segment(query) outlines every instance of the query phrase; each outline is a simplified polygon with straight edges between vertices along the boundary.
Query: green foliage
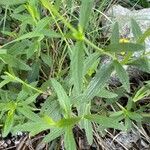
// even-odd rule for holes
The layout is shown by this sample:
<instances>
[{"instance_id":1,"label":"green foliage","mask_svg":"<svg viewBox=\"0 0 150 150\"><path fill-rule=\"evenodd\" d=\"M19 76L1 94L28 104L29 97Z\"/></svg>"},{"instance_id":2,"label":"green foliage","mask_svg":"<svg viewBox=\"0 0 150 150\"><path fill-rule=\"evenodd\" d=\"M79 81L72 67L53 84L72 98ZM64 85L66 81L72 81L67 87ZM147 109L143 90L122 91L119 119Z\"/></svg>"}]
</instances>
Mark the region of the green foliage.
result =
<instances>
[{"instance_id":1,"label":"green foliage","mask_svg":"<svg viewBox=\"0 0 150 150\"><path fill-rule=\"evenodd\" d=\"M87 88L83 94L83 98L82 101L87 102L89 101L96 96L99 91L104 87L110 76L113 70L113 66L111 62L110 64L104 65L99 68L101 69L99 69L94 77L90 82Z\"/></svg>"},{"instance_id":2,"label":"green foliage","mask_svg":"<svg viewBox=\"0 0 150 150\"><path fill-rule=\"evenodd\" d=\"M131 25L134 38L127 43L120 43L119 25L116 21L113 25L110 41L110 45L98 46L103 45L97 40L97 36L91 36L95 31L99 38L99 25L95 28L92 21L93 17L97 18L96 9L100 12L103 5L95 9L95 4L94 0L83 0L79 2L72 0L67 1L55 0L57 1L42 0L38 1L34 0L16 0L6 1L1 0L0 3L2 10L7 6L7 11L2 18L3 30L1 33L5 40L0 47L0 104L0 125L0 129L3 137L7 137L10 132L14 134L20 131L27 132L32 136L46 130L48 133L44 138L42 142L50 142L59 137L63 137L65 150L73 150L77 149L73 131L76 126L85 131L88 143L92 146L93 140L93 124L99 126L101 130L111 128L125 131L132 129L132 120L136 123L142 123L144 116L150 116L146 114L143 108L136 107L139 101L150 95L150 83L146 81L146 85L138 88L134 94L130 93L130 85L129 76L124 65L133 66L138 68L144 72L150 73L150 62L146 55L144 43L146 38L150 36L150 29L142 33L138 23L132 18ZM109 85L109 79L116 73L122 85L121 87L114 87L112 90ZM123 107L119 99L124 96L128 98L128 104ZM95 100L100 100L103 105L95 106ZM135 52L141 52L139 57L134 56ZM76 8L80 8L79 14L76 14ZM105 109L111 106L115 111ZM108 57L108 61L104 62L103 59ZM81 5L78 7L74 7L74 4Z\"/></svg>"},{"instance_id":3,"label":"green foliage","mask_svg":"<svg viewBox=\"0 0 150 150\"><path fill-rule=\"evenodd\" d=\"M112 31L111 40L111 44L118 44L119 42L120 37L119 36L119 26L118 22L116 22L113 27Z\"/></svg>"},{"instance_id":4,"label":"green foliage","mask_svg":"<svg viewBox=\"0 0 150 150\"><path fill-rule=\"evenodd\" d=\"M21 4L27 2L27 0L10 0L12 1L8 0L1 0L0 3L2 5L14 5Z\"/></svg>"},{"instance_id":5,"label":"green foliage","mask_svg":"<svg viewBox=\"0 0 150 150\"><path fill-rule=\"evenodd\" d=\"M92 10L93 2L93 0L82 0L81 8L80 9L79 24L79 26L83 29L81 30L85 30L87 27L88 23L90 19L90 15Z\"/></svg>"},{"instance_id":6,"label":"green foliage","mask_svg":"<svg viewBox=\"0 0 150 150\"><path fill-rule=\"evenodd\" d=\"M144 51L145 47L144 46L140 44L130 43L119 43L115 44L111 44L105 48L106 51L119 52L131 52L140 51Z\"/></svg>"},{"instance_id":7,"label":"green foliage","mask_svg":"<svg viewBox=\"0 0 150 150\"><path fill-rule=\"evenodd\" d=\"M136 40L138 40L138 39L142 34L142 32L137 22L133 19L132 18L131 23L132 31Z\"/></svg>"},{"instance_id":8,"label":"green foliage","mask_svg":"<svg viewBox=\"0 0 150 150\"><path fill-rule=\"evenodd\" d=\"M120 80L123 85L124 88L129 92L130 92L130 88L129 77L127 73L120 63L118 61L114 61L114 66L117 74Z\"/></svg>"},{"instance_id":9,"label":"green foliage","mask_svg":"<svg viewBox=\"0 0 150 150\"><path fill-rule=\"evenodd\" d=\"M84 43L80 41L78 42L77 42L72 52L71 61L71 69L72 79L74 86L75 92L76 94L80 94L82 92L83 82L83 67L84 63L83 65L84 61Z\"/></svg>"}]
</instances>

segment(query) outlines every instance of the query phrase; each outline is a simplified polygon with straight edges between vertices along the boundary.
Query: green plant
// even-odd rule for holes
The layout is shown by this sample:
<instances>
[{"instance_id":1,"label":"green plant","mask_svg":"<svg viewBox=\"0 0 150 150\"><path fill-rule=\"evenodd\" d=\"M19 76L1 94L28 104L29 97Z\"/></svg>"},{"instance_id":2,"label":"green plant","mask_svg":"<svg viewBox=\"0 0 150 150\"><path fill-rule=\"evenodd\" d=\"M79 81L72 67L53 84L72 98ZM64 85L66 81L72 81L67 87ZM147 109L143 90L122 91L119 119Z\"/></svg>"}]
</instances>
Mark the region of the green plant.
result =
<instances>
[{"instance_id":1,"label":"green plant","mask_svg":"<svg viewBox=\"0 0 150 150\"><path fill-rule=\"evenodd\" d=\"M4 23L2 34L13 38L14 39L4 44L0 49L1 67L1 73L6 72L1 77L1 81L0 85L1 89L0 112L1 123L3 127L3 137L7 136L9 132L15 133L19 131L29 132L33 136L44 130L50 129L50 133L44 137L43 142L49 142L58 137L63 135L65 148L68 150L76 149L76 146L72 130L77 126L84 130L89 144L92 144L93 140L92 123L97 123L104 129L110 128L122 130L130 130L133 119L136 122L142 122L143 117L141 112L136 109L133 109L136 102L144 97L149 95L149 88L146 86L138 91L133 98L129 97L127 106L123 106L117 102L120 98L118 92L110 91L108 83L112 73L116 73L122 85L124 95L128 95L130 91L130 84L128 74L123 65L136 66L143 71L150 73L150 62L145 52L144 40L150 35L148 30L143 34L135 20L131 20L132 29L134 36L134 40L127 43L120 43L119 27L118 23L114 23L111 37L110 44L103 47L99 47L92 42L87 37L87 32L94 3L94 0L82 0L79 17L75 22L76 25L72 25L68 18L72 16L61 15L60 5L63 4L61 0L52 3L47 0L39 0L41 2L34 0L20 2L26 4L17 6L12 12L11 5L21 3L16 1L10 3L2 2L12 14L11 17L18 21L17 24L22 24L18 32L8 30ZM105 111L101 113L93 113L91 107L95 97L106 98L106 101L112 100L112 102L116 107L116 112ZM37 109L34 104L38 95L46 93L47 87L51 88L51 92L40 109ZM110 58L106 64L100 63L100 60L104 55ZM66 5L69 12L72 8L74 1L70 0ZM142 53L139 58L132 57L137 51ZM121 52L125 53L120 60ZM65 60L67 60L67 64L64 64ZM123 121L125 118L125 126ZM46 15L42 13L43 11Z\"/></svg>"}]
</instances>

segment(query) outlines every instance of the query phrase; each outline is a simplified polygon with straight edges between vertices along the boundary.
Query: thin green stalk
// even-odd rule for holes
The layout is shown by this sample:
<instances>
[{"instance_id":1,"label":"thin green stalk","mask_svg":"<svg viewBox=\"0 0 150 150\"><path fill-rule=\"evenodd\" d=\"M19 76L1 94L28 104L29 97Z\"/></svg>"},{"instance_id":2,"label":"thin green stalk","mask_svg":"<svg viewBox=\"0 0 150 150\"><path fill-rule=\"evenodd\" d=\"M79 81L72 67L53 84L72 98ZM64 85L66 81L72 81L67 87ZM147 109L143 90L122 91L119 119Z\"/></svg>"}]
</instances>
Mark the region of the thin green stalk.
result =
<instances>
[{"instance_id":1,"label":"thin green stalk","mask_svg":"<svg viewBox=\"0 0 150 150\"><path fill-rule=\"evenodd\" d=\"M53 12L56 17L57 15L58 19L59 17L61 21L62 20L63 23L73 32L77 32L77 31L66 19L62 16L60 14L57 10L51 3L46 0L41 0L42 3L44 7L48 9L50 13Z\"/></svg>"},{"instance_id":2,"label":"thin green stalk","mask_svg":"<svg viewBox=\"0 0 150 150\"><path fill-rule=\"evenodd\" d=\"M45 93L43 91L36 88L26 83L17 77L10 74L11 73L5 72L6 76L7 75L14 80L15 80L20 83L38 92L39 93Z\"/></svg>"},{"instance_id":3,"label":"thin green stalk","mask_svg":"<svg viewBox=\"0 0 150 150\"><path fill-rule=\"evenodd\" d=\"M68 25L68 28L72 29L70 28L75 29L71 26L72 25L68 23L58 12L52 5L51 3L47 3L50 5L45 6L43 2L43 4L49 11L57 26L61 34L64 38L65 41L68 46L69 49L71 49L69 44L66 38L65 37L65 36L62 31L57 21L55 15L54 17L54 13L57 17L58 15L58 19L59 17L62 21L62 18L64 22L65 20L65 23L63 23Z\"/></svg>"},{"instance_id":4,"label":"thin green stalk","mask_svg":"<svg viewBox=\"0 0 150 150\"><path fill-rule=\"evenodd\" d=\"M66 19L62 16L60 14L57 10L58 9L55 9L53 5L49 2L48 2L45 0L41 0L41 1L45 8L47 8L50 12L53 18L55 19L55 15L54 17L55 14L64 24L66 26L74 33L72 34L81 33L75 29L70 23L66 21ZM116 59L113 55L107 52L106 52L102 49L98 47L86 38L83 36L82 36L83 38L81 39L91 46L103 54L107 55L112 58L115 59ZM57 22L57 26L59 27L59 30L61 30L58 24Z\"/></svg>"},{"instance_id":5,"label":"thin green stalk","mask_svg":"<svg viewBox=\"0 0 150 150\"><path fill-rule=\"evenodd\" d=\"M109 53L104 51L102 48L100 48L86 38L84 38L85 43L86 43L92 47L97 50L101 53L110 57L113 59L116 59L116 57Z\"/></svg>"},{"instance_id":6,"label":"thin green stalk","mask_svg":"<svg viewBox=\"0 0 150 150\"><path fill-rule=\"evenodd\" d=\"M4 17L3 27L3 31L5 31L6 18L7 17L8 5L6 5Z\"/></svg>"}]
</instances>

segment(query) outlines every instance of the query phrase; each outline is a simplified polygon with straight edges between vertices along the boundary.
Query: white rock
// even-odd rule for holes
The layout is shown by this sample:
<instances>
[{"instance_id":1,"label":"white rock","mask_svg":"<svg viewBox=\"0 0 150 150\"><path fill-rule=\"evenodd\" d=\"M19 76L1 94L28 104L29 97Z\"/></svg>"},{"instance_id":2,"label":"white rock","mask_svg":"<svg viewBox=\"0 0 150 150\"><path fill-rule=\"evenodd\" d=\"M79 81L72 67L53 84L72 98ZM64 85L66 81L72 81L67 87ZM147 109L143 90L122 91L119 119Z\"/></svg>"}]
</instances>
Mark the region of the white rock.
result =
<instances>
[{"instance_id":1,"label":"white rock","mask_svg":"<svg viewBox=\"0 0 150 150\"><path fill-rule=\"evenodd\" d=\"M117 21L119 23L120 31L121 36L132 39L133 37L133 35L131 29L131 20L132 18L137 21L137 22L141 28L142 32L146 31L149 27L150 29L150 8L143 9L139 10L130 10L119 5L113 5L106 13L107 16L113 23ZM104 20L103 25L109 27L105 33L109 33L105 36L109 36L111 32L111 28L112 24L109 20L105 19L105 22ZM150 52L150 38L147 38L145 42L146 46L146 52ZM136 53L135 56L137 56L140 54ZM150 59L150 56L149 57Z\"/></svg>"}]
</instances>

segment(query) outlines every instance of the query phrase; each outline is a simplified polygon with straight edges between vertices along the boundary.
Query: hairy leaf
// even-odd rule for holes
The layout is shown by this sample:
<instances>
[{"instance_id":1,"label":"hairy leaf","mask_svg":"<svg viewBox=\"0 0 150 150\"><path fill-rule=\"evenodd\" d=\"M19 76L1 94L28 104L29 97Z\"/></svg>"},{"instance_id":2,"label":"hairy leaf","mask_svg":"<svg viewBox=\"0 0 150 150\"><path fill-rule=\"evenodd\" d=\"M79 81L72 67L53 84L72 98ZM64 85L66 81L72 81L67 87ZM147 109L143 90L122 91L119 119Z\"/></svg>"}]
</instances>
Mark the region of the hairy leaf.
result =
<instances>
[{"instance_id":1,"label":"hairy leaf","mask_svg":"<svg viewBox=\"0 0 150 150\"><path fill-rule=\"evenodd\" d=\"M73 126L81 120L81 117L71 117L73 118L64 119L60 119L62 120L58 121L56 125L59 127L64 127Z\"/></svg>"},{"instance_id":2,"label":"hairy leaf","mask_svg":"<svg viewBox=\"0 0 150 150\"><path fill-rule=\"evenodd\" d=\"M0 54L0 59L2 59L4 63L5 63L12 67L22 70L26 70L27 71L32 69L21 60L17 58L12 56L13 55L5 54Z\"/></svg>"},{"instance_id":3,"label":"hairy leaf","mask_svg":"<svg viewBox=\"0 0 150 150\"><path fill-rule=\"evenodd\" d=\"M80 10L79 24L82 29L85 30L87 26L90 19L90 15L92 11L93 1L94 0L82 0L82 2Z\"/></svg>"},{"instance_id":4,"label":"hairy leaf","mask_svg":"<svg viewBox=\"0 0 150 150\"><path fill-rule=\"evenodd\" d=\"M80 94L82 90L83 82L83 69L84 53L84 46L83 42L79 41L80 42L77 42L73 50L71 58L71 73L74 86L75 92L76 94Z\"/></svg>"},{"instance_id":5,"label":"hairy leaf","mask_svg":"<svg viewBox=\"0 0 150 150\"><path fill-rule=\"evenodd\" d=\"M67 115L70 115L71 111L71 107L70 100L65 91L59 82L54 79L51 79L51 82L54 89L57 94L59 103L62 108L63 109L64 109Z\"/></svg>"},{"instance_id":6,"label":"hairy leaf","mask_svg":"<svg viewBox=\"0 0 150 150\"><path fill-rule=\"evenodd\" d=\"M138 42L139 43L143 43L144 42L146 38L150 36L150 28L148 29L139 37Z\"/></svg>"},{"instance_id":7,"label":"hairy leaf","mask_svg":"<svg viewBox=\"0 0 150 150\"><path fill-rule=\"evenodd\" d=\"M112 63L109 63L109 64L101 66L99 70L97 72L94 78L92 79L84 93L84 95L82 101L87 102L93 98L95 96L96 96L101 89L104 88L105 85L111 74L113 70L113 66Z\"/></svg>"},{"instance_id":8,"label":"hairy leaf","mask_svg":"<svg viewBox=\"0 0 150 150\"><path fill-rule=\"evenodd\" d=\"M117 74L119 78L119 79L123 85L123 87L128 91L126 92L130 92L130 86L129 77L127 72L120 63L116 60L115 62L114 60L114 66Z\"/></svg>"},{"instance_id":9,"label":"hairy leaf","mask_svg":"<svg viewBox=\"0 0 150 150\"><path fill-rule=\"evenodd\" d=\"M37 121L41 119L40 118L38 115L31 111L30 107L28 107L24 105L23 107L18 107L17 110L27 118L33 121Z\"/></svg>"},{"instance_id":10,"label":"hairy leaf","mask_svg":"<svg viewBox=\"0 0 150 150\"><path fill-rule=\"evenodd\" d=\"M47 65L50 67L51 67L52 63L52 61L51 56L47 55L43 53L42 52L41 57L42 61Z\"/></svg>"},{"instance_id":11,"label":"hairy leaf","mask_svg":"<svg viewBox=\"0 0 150 150\"><path fill-rule=\"evenodd\" d=\"M89 120L97 123L107 128L113 128L121 130L125 129L124 128L121 124L120 125L117 119L115 121L114 118L106 117L107 116L93 115L86 115L85 118Z\"/></svg>"},{"instance_id":12,"label":"hairy leaf","mask_svg":"<svg viewBox=\"0 0 150 150\"><path fill-rule=\"evenodd\" d=\"M76 150L76 146L73 134L72 129L71 127L67 127L65 130L64 141L64 143L66 150Z\"/></svg>"},{"instance_id":13,"label":"hairy leaf","mask_svg":"<svg viewBox=\"0 0 150 150\"><path fill-rule=\"evenodd\" d=\"M139 25L138 24L134 19L131 19L131 22L132 32L136 40L138 40L138 39L142 34L142 32Z\"/></svg>"},{"instance_id":14,"label":"hairy leaf","mask_svg":"<svg viewBox=\"0 0 150 150\"><path fill-rule=\"evenodd\" d=\"M110 41L111 39L111 44L116 44L114 43L118 44L119 42L119 26L118 22L116 22L113 27L111 38Z\"/></svg>"},{"instance_id":15,"label":"hairy leaf","mask_svg":"<svg viewBox=\"0 0 150 150\"><path fill-rule=\"evenodd\" d=\"M43 142L47 142L46 143L50 142L58 137L59 137L64 133L64 129L62 128L53 128L49 131L51 132L45 136L43 140Z\"/></svg>"},{"instance_id":16,"label":"hairy leaf","mask_svg":"<svg viewBox=\"0 0 150 150\"><path fill-rule=\"evenodd\" d=\"M14 121L14 110L10 110L7 115L5 122L3 131L2 136L5 137L8 135L12 128Z\"/></svg>"},{"instance_id":17,"label":"hairy leaf","mask_svg":"<svg viewBox=\"0 0 150 150\"><path fill-rule=\"evenodd\" d=\"M104 98L114 98L118 96L116 93L109 91L104 88L100 90L96 96Z\"/></svg>"},{"instance_id":18,"label":"hairy leaf","mask_svg":"<svg viewBox=\"0 0 150 150\"><path fill-rule=\"evenodd\" d=\"M15 133L15 134L20 131L25 132L30 132L30 135L33 136L41 132L42 131L49 129L51 127L49 125L42 123L44 122L37 121L39 122L29 122L22 124L20 124L14 127L13 129L13 133Z\"/></svg>"},{"instance_id":19,"label":"hairy leaf","mask_svg":"<svg viewBox=\"0 0 150 150\"><path fill-rule=\"evenodd\" d=\"M87 58L84 62L83 75L88 74L86 73L90 70L88 69L97 69L93 67L95 67L95 62L97 64L96 67L97 67L99 60L99 58L100 54L96 52L94 53L89 55L89 57L87 57Z\"/></svg>"},{"instance_id":20,"label":"hairy leaf","mask_svg":"<svg viewBox=\"0 0 150 150\"><path fill-rule=\"evenodd\" d=\"M144 72L150 73L150 59L149 59L145 57L140 57L142 58L138 58L134 60L130 60L132 61L128 62L128 65L132 65L136 67L140 70Z\"/></svg>"},{"instance_id":21,"label":"hairy leaf","mask_svg":"<svg viewBox=\"0 0 150 150\"><path fill-rule=\"evenodd\" d=\"M28 1L26 0L0 0L0 5L15 5L22 4Z\"/></svg>"},{"instance_id":22,"label":"hairy leaf","mask_svg":"<svg viewBox=\"0 0 150 150\"><path fill-rule=\"evenodd\" d=\"M140 44L130 43L120 43L116 44L111 44L105 48L106 51L117 52L130 52L141 51L145 50L145 47L144 46Z\"/></svg>"},{"instance_id":23,"label":"hairy leaf","mask_svg":"<svg viewBox=\"0 0 150 150\"><path fill-rule=\"evenodd\" d=\"M24 102L26 105L31 104L29 103L35 102L36 99L39 95L39 93L37 93L27 98Z\"/></svg>"}]
</instances>

